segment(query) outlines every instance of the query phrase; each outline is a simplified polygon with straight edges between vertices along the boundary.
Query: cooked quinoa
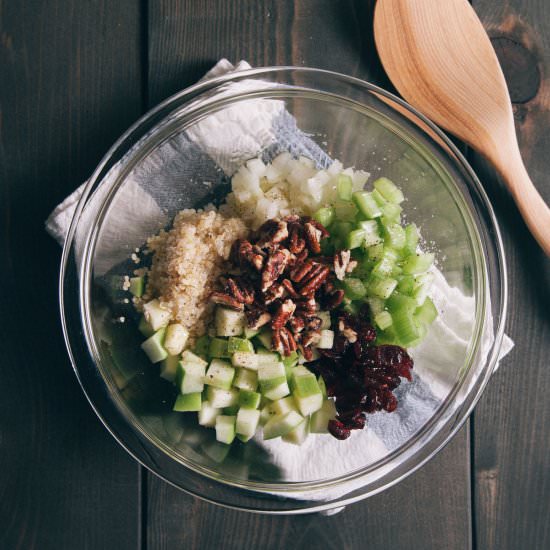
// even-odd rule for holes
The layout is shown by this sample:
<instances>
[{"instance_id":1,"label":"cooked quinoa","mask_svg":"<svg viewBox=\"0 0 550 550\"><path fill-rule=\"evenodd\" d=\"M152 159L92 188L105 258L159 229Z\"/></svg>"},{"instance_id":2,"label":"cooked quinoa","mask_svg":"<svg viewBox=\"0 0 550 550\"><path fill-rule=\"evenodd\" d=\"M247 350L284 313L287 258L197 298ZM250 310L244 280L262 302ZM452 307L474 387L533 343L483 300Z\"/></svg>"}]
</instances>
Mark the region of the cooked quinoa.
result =
<instances>
[{"instance_id":1,"label":"cooked quinoa","mask_svg":"<svg viewBox=\"0 0 550 550\"><path fill-rule=\"evenodd\" d=\"M153 255L151 267L148 274L146 291L142 299L142 304L156 297L164 307L172 312L172 320L177 321L189 331L188 345L193 345L196 339L205 333L211 321L214 307L208 299L220 275L227 270L226 262L229 257L231 246L236 239L245 237L249 230L243 221L226 213L220 213L213 206L204 210L184 210L176 215L172 228L148 239L147 247Z\"/></svg>"}]
</instances>

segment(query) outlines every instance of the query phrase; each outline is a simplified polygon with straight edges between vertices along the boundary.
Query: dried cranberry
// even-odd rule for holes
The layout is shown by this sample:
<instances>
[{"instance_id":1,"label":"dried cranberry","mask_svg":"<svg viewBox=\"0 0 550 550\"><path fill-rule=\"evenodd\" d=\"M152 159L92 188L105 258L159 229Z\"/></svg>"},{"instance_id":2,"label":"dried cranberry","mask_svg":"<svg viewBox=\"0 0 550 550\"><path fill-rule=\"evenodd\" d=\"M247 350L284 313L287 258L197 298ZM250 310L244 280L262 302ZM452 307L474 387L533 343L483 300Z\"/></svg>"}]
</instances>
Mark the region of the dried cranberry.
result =
<instances>
[{"instance_id":1,"label":"dried cranberry","mask_svg":"<svg viewBox=\"0 0 550 550\"><path fill-rule=\"evenodd\" d=\"M345 427L343 423L335 419L331 419L328 424L328 429L331 434L336 438L340 440L344 440L348 438L351 434L350 428Z\"/></svg>"}]
</instances>

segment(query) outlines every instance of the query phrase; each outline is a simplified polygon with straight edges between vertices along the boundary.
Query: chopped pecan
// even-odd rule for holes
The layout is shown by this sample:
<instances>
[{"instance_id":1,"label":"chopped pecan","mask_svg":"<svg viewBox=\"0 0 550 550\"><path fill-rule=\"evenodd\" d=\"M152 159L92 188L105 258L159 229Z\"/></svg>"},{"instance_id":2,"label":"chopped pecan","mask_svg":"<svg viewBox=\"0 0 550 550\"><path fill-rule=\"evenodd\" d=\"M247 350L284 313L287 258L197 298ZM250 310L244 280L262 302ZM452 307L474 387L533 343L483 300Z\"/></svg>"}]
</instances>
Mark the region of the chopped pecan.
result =
<instances>
[{"instance_id":1,"label":"chopped pecan","mask_svg":"<svg viewBox=\"0 0 550 550\"><path fill-rule=\"evenodd\" d=\"M291 281L300 283L305 277L309 276L312 271L317 268L315 267L321 265L309 260L303 263L296 263L290 273L290 277Z\"/></svg>"},{"instance_id":2,"label":"chopped pecan","mask_svg":"<svg viewBox=\"0 0 550 550\"><path fill-rule=\"evenodd\" d=\"M299 292L301 295L306 296L312 294L320 288L330 273L330 269L326 266L320 266L320 269L316 271L313 275L309 276L306 282L301 288Z\"/></svg>"},{"instance_id":3,"label":"chopped pecan","mask_svg":"<svg viewBox=\"0 0 550 550\"><path fill-rule=\"evenodd\" d=\"M264 301L265 305L268 305L281 298L282 298L285 292L285 287L280 283L275 283L264 292Z\"/></svg>"},{"instance_id":4,"label":"chopped pecan","mask_svg":"<svg viewBox=\"0 0 550 550\"><path fill-rule=\"evenodd\" d=\"M324 307L329 310L331 310L335 308L341 304L344 298L344 290L338 289L329 294L324 299Z\"/></svg>"},{"instance_id":5,"label":"chopped pecan","mask_svg":"<svg viewBox=\"0 0 550 550\"><path fill-rule=\"evenodd\" d=\"M296 335L302 331L305 327L305 321L303 317L302 316L296 317L298 316L293 316L288 322L289 325L294 334Z\"/></svg>"},{"instance_id":6,"label":"chopped pecan","mask_svg":"<svg viewBox=\"0 0 550 550\"><path fill-rule=\"evenodd\" d=\"M301 343L303 347L308 347L319 342L321 335L319 330L309 330L303 332L301 338Z\"/></svg>"},{"instance_id":7,"label":"chopped pecan","mask_svg":"<svg viewBox=\"0 0 550 550\"><path fill-rule=\"evenodd\" d=\"M262 284L261 288L264 293L277 279L284 271L289 260L290 256L290 252L286 249L278 249L270 255L265 263L265 266L262 272Z\"/></svg>"},{"instance_id":8,"label":"chopped pecan","mask_svg":"<svg viewBox=\"0 0 550 550\"><path fill-rule=\"evenodd\" d=\"M248 327L254 329L258 329L263 326L267 324L271 319L271 314L268 312L259 308L250 308L252 309L247 309L245 313L247 318Z\"/></svg>"},{"instance_id":9,"label":"chopped pecan","mask_svg":"<svg viewBox=\"0 0 550 550\"><path fill-rule=\"evenodd\" d=\"M284 287L284 288L289 295L291 297L295 299L299 298L299 295L294 288L291 281L289 279L285 279L281 282Z\"/></svg>"},{"instance_id":10,"label":"chopped pecan","mask_svg":"<svg viewBox=\"0 0 550 550\"><path fill-rule=\"evenodd\" d=\"M261 248L271 248L287 239L289 235L287 221L267 220L259 229L260 238L256 244Z\"/></svg>"},{"instance_id":11,"label":"chopped pecan","mask_svg":"<svg viewBox=\"0 0 550 550\"><path fill-rule=\"evenodd\" d=\"M358 263L356 260L351 260L348 264L346 268L346 273L350 273L357 267Z\"/></svg>"},{"instance_id":12,"label":"chopped pecan","mask_svg":"<svg viewBox=\"0 0 550 550\"><path fill-rule=\"evenodd\" d=\"M211 301L237 311L244 311L244 303L239 301L235 298L226 293L218 292L213 292L210 296Z\"/></svg>"},{"instance_id":13,"label":"chopped pecan","mask_svg":"<svg viewBox=\"0 0 550 550\"><path fill-rule=\"evenodd\" d=\"M303 227L308 246L313 253L318 254L321 252L321 248L320 244L322 232L318 229L310 222L306 222Z\"/></svg>"},{"instance_id":14,"label":"chopped pecan","mask_svg":"<svg viewBox=\"0 0 550 550\"><path fill-rule=\"evenodd\" d=\"M318 221L311 218L308 218L308 222L312 224L315 228L321 232L321 239L328 237L330 234L328 230L319 222Z\"/></svg>"},{"instance_id":15,"label":"chopped pecan","mask_svg":"<svg viewBox=\"0 0 550 550\"><path fill-rule=\"evenodd\" d=\"M306 242L302 235L303 234L301 226L297 223L291 223L289 231L289 248L290 252L294 254L298 254L303 251L306 245Z\"/></svg>"},{"instance_id":16,"label":"chopped pecan","mask_svg":"<svg viewBox=\"0 0 550 550\"><path fill-rule=\"evenodd\" d=\"M236 280L232 278L227 278L225 285L228 294L232 295L236 300L245 304L252 304L254 301L254 291L249 282L245 282L244 280Z\"/></svg>"},{"instance_id":17,"label":"chopped pecan","mask_svg":"<svg viewBox=\"0 0 550 550\"><path fill-rule=\"evenodd\" d=\"M312 349L308 346L300 345L300 349L306 361L311 361L313 358L313 353Z\"/></svg>"},{"instance_id":18,"label":"chopped pecan","mask_svg":"<svg viewBox=\"0 0 550 550\"><path fill-rule=\"evenodd\" d=\"M317 311L317 305L314 297L310 296L307 300L301 300L297 305L297 312L301 315L309 316L313 314Z\"/></svg>"},{"instance_id":19,"label":"chopped pecan","mask_svg":"<svg viewBox=\"0 0 550 550\"><path fill-rule=\"evenodd\" d=\"M306 328L311 331L316 331L320 329L322 324L322 320L319 317L315 316L311 316L306 318L305 324Z\"/></svg>"},{"instance_id":20,"label":"chopped pecan","mask_svg":"<svg viewBox=\"0 0 550 550\"><path fill-rule=\"evenodd\" d=\"M351 259L351 254L350 250L342 250L337 252L334 256L334 270L336 277L340 280L344 280L346 272Z\"/></svg>"},{"instance_id":21,"label":"chopped pecan","mask_svg":"<svg viewBox=\"0 0 550 550\"><path fill-rule=\"evenodd\" d=\"M355 343L357 340L357 332L347 323L345 318L340 317L338 324L338 329L345 337L350 343Z\"/></svg>"},{"instance_id":22,"label":"chopped pecan","mask_svg":"<svg viewBox=\"0 0 550 550\"><path fill-rule=\"evenodd\" d=\"M242 267L243 267L248 263L252 265L255 269L259 271L262 269L264 262L264 255L258 247L254 246L247 240L239 239L233 245L231 251L231 257L234 263Z\"/></svg>"},{"instance_id":23,"label":"chopped pecan","mask_svg":"<svg viewBox=\"0 0 550 550\"><path fill-rule=\"evenodd\" d=\"M291 353L297 349L297 344L294 338L290 332L286 328L282 327L282 328L274 330L272 334L272 348L277 351L282 355L287 356L291 355Z\"/></svg>"},{"instance_id":24,"label":"chopped pecan","mask_svg":"<svg viewBox=\"0 0 550 550\"><path fill-rule=\"evenodd\" d=\"M273 330L279 329L283 327L287 323L294 313L296 309L296 306L292 300L288 299L281 303L274 315L271 322L271 326Z\"/></svg>"}]
</instances>

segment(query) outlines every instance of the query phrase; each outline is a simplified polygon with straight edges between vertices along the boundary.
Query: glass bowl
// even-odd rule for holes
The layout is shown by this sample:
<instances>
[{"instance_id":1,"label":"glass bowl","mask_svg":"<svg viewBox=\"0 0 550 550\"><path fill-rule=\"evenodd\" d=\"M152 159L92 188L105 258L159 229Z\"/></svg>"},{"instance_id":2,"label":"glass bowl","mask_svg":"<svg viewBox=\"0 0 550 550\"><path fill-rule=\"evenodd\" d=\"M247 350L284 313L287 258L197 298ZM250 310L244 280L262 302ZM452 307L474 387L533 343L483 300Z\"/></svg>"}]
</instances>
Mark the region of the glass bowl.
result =
<instances>
[{"instance_id":1,"label":"glass bowl","mask_svg":"<svg viewBox=\"0 0 550 550\"><path fill-rule=\"evenodd\" d=\"M166 100L131 127L108 152L87 184L73 218L63 252L60 282L61 313L67 346L75 372L93 408L110 432L135 459L170 483L198 497L233 508L267 513L304 513L338 507L380 492L416 470L448 442L471 412L496 364L503 334L507 295L503 250L495 216L480 183L460 152L435 126L401 100L374 85L343 75L309 68L277 67L243 71L197 84ZM425 247L435 251L440 279L438 303L441 316L421 349L415 351L415 377L412 384L403 383L398 390L400 402L396 413L369 415L367 428L342 443L321 434L303 448L280 442L224 445L216 442L213 431L197 426L195 415L171 412L175 391L141 353L135 314L122 287L122 278L138 266L130 258L149 236L168 225L177 211L220 200L227 192L231 174L246 160L261 154L268 158L281 151L307 156L323 167L335 159L368 172L389 177L402 188L408 201L403 204L407 219L421 227Z\"/></svg>"}]
</instances>

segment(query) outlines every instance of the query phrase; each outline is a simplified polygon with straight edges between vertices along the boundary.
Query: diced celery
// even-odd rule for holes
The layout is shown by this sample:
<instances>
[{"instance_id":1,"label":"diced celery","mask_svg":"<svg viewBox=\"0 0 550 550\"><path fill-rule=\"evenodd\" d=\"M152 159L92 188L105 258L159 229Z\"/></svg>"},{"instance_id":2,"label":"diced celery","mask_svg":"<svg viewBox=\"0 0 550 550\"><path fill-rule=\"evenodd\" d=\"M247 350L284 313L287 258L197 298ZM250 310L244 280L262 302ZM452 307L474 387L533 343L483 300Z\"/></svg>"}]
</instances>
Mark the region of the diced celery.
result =
<instances>
[{"instance_id":1,"label":"diced celery","mask_svg":"<svg viewBox=\"0 0 550 550\"><path fill-rule=\"evenodd\" d=\"M412 312L405 309L401 309L392 314L393 321L392 326L399 340L404 347L412 346L421 336L421 331L419 325Z\"/></svg>"},{"instance_id":2,"label":"diced celery","mask_svg":"<svg viewBox=\"0 0 550 550\"><path fill-rule=\"evenodd\" d=\"M398 286L397 284L397 289L400 293L405 294L411 296L414 290L415 282L414 276L410 275L404 275L399 278Z\"/></svg>"},{"instance_id":3,"label":"diced celery","mask_svg":"<svg viewBox=\"0 0 550 550\"><path fill-rule=\"evenodd\" d=\"M385 304L384 300L380 298L373 296L371 296L367 298L367 303L369 306L372 315L375 315L379 313L384 310Z\"/></svg>"},{"instance_id":4,"label":"diced celery","mask_svg":"<svg viewBox=\"0 0 550 550\"><path fill-rule=\"evenodd\" d=\"M365 237L365 232L361 229L352 230L348 235L347 234L345 248L349 249L353 249L358 248L364 243Z\"/></svg>"},{"instance_id":5,"label":"diced celery","mask_svg":"<svg viewBox=\"0 0 550 550\"><path fill-rule=\"evenodd\" d=\"M412 295L415 299L418 305L421 306L424 302L428 295L432 285L434 276L431 272L429 272L417 276L416 278L414 287Z\"/></svg>"},{"instance_id":6,"label":"diced celery","mask_svg":"<svg viewBox=\"0 0 550 550\"><path fill-rule=\"evenodd\" d=\"M390 247L397 250L401 249L405 246L406 242L405 232L401 225L397 223L390 223L384 227L385 239L385 244Z\"/></svg>"},{"instance_id":7,"label":"diced celery","mask_svg":"<svg viewBox=\"0 0 550 550\"><path fill-rule=\"evenodd\" d=\"M377 204L381 207L387 204L387 200L382 196L378 190L374 189L371 193Z\"/></svg>"},{"instance_id":8,"label":"diced celery","mask_svg":"<svg viewBox=\"0 0 550 550\"><path fill-rule=\"evenodd\" d=\"M209 356L213 358L229 358L230 354L228 350L228 340L220 338L211 338L209 345Z\"/></svg>"},{"instance_id":9,"label":"diced celery","mask_svg":"<svg viewBox=\"0 0 550 550\"><path fill-rule=\"evenodd\" d=\"M346 239L348 234L353 230L353 224L350 222L339 221L335 221L331 229L331 234L335 237L342 239Z\"/></svg>"},{"instance_id":10,"label":"diced celery","mask_svg":"<svg viewBox=\"0 0 550 550\"><path fill-rule=\"evenodd\" d=\"M378 244L368 248L368 257L371 261L375 262L381 260L384 254L384 248L383 244Z\"/></svg>"},{"instance_id":11,"label":"diced celery","mask_svg":"<svg viewBox=\"0 0 550 550\"><path fill-rule=\"evenodd\" d=\"M412 298L403 294L395 292L386 302L386 306L388 310L392 315L401 312L406 312L412 314L416 310L417 306L416 301Z\"/></svg>"},{"instance_id":12,"label":"diced celery","mask_svg":"<svg viewBox=\"0 0 550 550\"><path fill-rule=\"evenodd\" d=\"M384 242L379 232L377 220L365 220L360 222L359 223L359 227L364 231L364 235L363 246L366 248L371 247L378 244Z\"/></svg>"},{"instance_id":13,"label":"diced celery","mask_svg":"<svg viewBox=\"0 0 550 550\"><path fill-rule=\"evenodd\" d=\"M387 328L392 325L392 319L391 314L387 311L381 311L374 316L374 320L376 324L379 328L383 330Z\"/></svg>"},{"instance_id":14,"label":"diced celery","mask_svg":"<svg viewBox=\"0 0 550 550\"><path fill-rule=\"evenodd\" d=\"M252 344L249 340L241 338L235 337L229 337L227 344L227 350L230 355L236 352L254 352L254 348Z\"/></svg>"},{"instance_id":15,"label":"diced celery","mask_svg":"<svg viewBox=\"0 0 550 550\"><path fill-rule=\"evenodd\" d=\"M349 176L345 175L339 175L337 183L337 192L338 196L341 200L350 201L352 197L352 180Z\"/></svg>"},{"instance_id":16,"label":"diced celery","mask_svg":"<svg viewBox=\"0 0 550 550\"><path fill-rule=\"evenodd\" d=\"M329 206L330 207L323 207L319 209L311 216L325 227L329 227L334 220L335 216L334 208Z\"/></svg>"},{"instance_id":17,"label":"diced celery","mask_svg":"<svg viewBox=\"0 0 550 550\"><path fill-rule=\"evenodd\" d=\"M384 254L381 260L376 263L372 269L372 276L379 278L384 278L388 277L392 275L394 266L395 264L390 255Z\"/></svg>"},{"instance_id":18,"label":"diced celery","mask_svg":"<svg viewBox=\"0 0 550 550\"><path fill-rule=\"evenodd\" d=\"M413 222L405 227L406 243L404 249L409 254L415 254L419 240L419 232L417 227Z\"/></svg>"},{"instance_id":19,"label":"diced celery","mask_svg":"<svg viewBox=\"0 0 550 550\"><path fill-rule=\"evenodd\" d=\"M348 313L352 315L356 315L359 313L360 309L360 304L349 299L344 299L343 304L343 310Z\"/></svg>"},{"instance_id":20,"label":"diced celery","mask_svg":"<svg viewBox=\"0 0 550 550\"><path fill-rule=\"evenodd\" d=\"M366 295L367 291L364 284L360 279L348 277L344 280L342 284L345 292L345 296L351 300L357 300L362 298Z\"/></svg>"},{"instance_id":21,"label":"diced celery","mask_svg":"<svg viewBox=\"0 0 550 550\"><path fill-rule=\"evenodd\" d=\"M392 181L385 177L381 177L376 180L373 184L375 189L388 201L392 203L399 204L404 200L404 196L402 192Z\"/></svg>"},{"instance_id":22,"label":"diced celery","mask_svg":"<svg viewBox=\"0 0 550 550\"><path fill-rule=\"evenodd\" d=\"M380 208L373 197L371 193L363 191L354 192L352 197L359 210L369 219L373 219L381 216L382 212Z\"/></svg>"},{"instance_id":23,"label":"diced celery","mask_svg":"<svg viewBox=\"0 0 550 550\"><path fill-rule=\"evenodd\" d=\"M355 220L358 211L356 207L353 202L349 201L342 201L334 204L335 216L337 220L350 222Z\"/></svg>"},{"instance_id":24,"label":"diced celery","mask_svg":"<svg viewBox=\"0 0 550 550\"><path fill-rule=\"evenodd\" d=\"M404 263L403 268L404 273L409 274L418 274L426 272L432 265L434 258L434 254L430 253L426 253L424 254L414 254L408 257Z\"/></svg>"},{"instance_id":25,"label":"diced celery","mask_svg":"<svg viewBox=\"0 0 550 550\"><path fill-rule=\"evenodd\" d=\"M389 202L381 207L382 213L382 222L386 225L389 223L400 223L401 219L400 214L401 216L402 209L399 205Z\"/></svg>"},{"instance_id":26,"label":"diced celery","mask_svg":"<svg viewBox=\"0 0 550 550\"><path fill-rule=\"evenodd\" d=\"M431 298L427 297L422 305L416 309L414 316L418 322L427 325L431 324L438 316L438 312Z\"/></svg>"},{"instance_id":27,"label":"diced celery","mask_svg":"<svg viewBox=\"0 0 550 550\"><path fill-rule=\"evenodd\" d=\"M387 299L392 293L397 285L397 280L389 278L385 279L378 279L374 278L369 284L369 293L373 295L382 299Z\"/></svg>"},{"instance_id":28,"label":"diced celery","mask_svg":"<svg viewBox=\"0 0 550 550\"><path fill-rule=\"evenodd\" d=\"M138 297L142 297L145 288L144 277L131 277L130 280L130 285L129 290L132 295Z\"/></svg>"}]
</instances>

